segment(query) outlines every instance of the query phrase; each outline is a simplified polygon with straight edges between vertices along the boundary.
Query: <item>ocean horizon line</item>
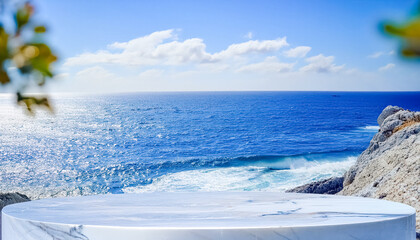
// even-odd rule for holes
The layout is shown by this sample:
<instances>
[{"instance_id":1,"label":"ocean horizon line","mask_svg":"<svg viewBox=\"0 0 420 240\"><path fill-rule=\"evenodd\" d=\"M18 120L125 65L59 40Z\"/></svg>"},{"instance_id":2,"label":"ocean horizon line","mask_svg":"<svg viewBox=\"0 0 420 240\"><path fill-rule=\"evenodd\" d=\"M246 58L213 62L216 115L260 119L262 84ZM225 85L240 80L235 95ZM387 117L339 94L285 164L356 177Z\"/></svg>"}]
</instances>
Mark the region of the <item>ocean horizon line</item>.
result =
<instances>
[{"instance_id":1,"label":"ocean horizon line","mask_svg":"<svg viewBox=\"0 0 420 240\"><path fill-rule=\"evenodd\" d=\"M32 95L48 95L52 96L61 95L79 95L83 96L88 95L117 95L145 93L149 94L150 93L383 93L390 94L394 93L398 94L403 93L420 93L420 90L406 91L402 91L398 90L394 91L362 91L364 90L356 91L351 90L347 91L341 90L334 91L336 90L201 90L197 90L188 91L190 90L175 91L171 90L171 91L131 91L113 92L26 92L23 94ZM15 96L15 93L3 92L5 93L0 93L0 96Z\"/></svg>"}]
</instances>

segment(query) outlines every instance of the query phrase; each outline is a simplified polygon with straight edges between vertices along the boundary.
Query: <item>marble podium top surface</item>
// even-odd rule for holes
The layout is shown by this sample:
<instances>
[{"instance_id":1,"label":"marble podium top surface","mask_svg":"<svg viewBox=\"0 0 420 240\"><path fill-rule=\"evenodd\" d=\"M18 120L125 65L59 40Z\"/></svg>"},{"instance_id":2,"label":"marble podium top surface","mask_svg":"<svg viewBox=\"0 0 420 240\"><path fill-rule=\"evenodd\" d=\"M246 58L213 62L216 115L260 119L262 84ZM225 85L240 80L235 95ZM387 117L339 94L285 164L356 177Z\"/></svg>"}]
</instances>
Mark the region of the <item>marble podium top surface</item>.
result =
<instances>
[{"instance_id":1,"label":"marble podium top surface","mask_svg":"<svg viewBox=\"0 0 420 240\"><path fill-rule=\"evenodd\" d=\"M320 226L361 223L383 221L405 217L415 214L414 208L398 203L374 199L325 195L261 192L209 192L187 193L163 193L124 194L118 195L102 195L66 198L45 199L7 206L3 210L3 214L16 218L32 221L71 224L106 226L151 228L225 229L230 228L258 228L283 227Z\"/></svg>"}]
</instances>

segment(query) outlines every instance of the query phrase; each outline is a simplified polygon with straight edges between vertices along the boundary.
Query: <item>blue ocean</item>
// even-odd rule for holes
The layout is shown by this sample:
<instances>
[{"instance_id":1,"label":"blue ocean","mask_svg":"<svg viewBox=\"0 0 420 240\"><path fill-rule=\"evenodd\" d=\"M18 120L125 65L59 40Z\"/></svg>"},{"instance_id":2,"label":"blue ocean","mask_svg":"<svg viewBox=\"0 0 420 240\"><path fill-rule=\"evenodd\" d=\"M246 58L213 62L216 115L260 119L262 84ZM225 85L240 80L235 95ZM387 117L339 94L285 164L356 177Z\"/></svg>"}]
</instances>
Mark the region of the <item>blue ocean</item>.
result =
<instances>
[{"instance_id":1,"label":"blue ocean","mask_svg":"<svg viewBox=\"0 0 420 240\"><path fill-rule=\"evenodd\" d=\"M0 192L18 191L34 198L100 194L113 194L161 191L281 191L319 179L342 175L355 161L357 157L368 145L372 137L379 129L376 119L386 105L395 105L412 110L420 110L420 92L369 93L361 92L179 92L175 93L142 93L103 95L65 95L53 97L55 113L51 114L40 109L34 117L29 116L20 108L15 105L10 95L0 95Z\"/></svg>"}]
</instances>

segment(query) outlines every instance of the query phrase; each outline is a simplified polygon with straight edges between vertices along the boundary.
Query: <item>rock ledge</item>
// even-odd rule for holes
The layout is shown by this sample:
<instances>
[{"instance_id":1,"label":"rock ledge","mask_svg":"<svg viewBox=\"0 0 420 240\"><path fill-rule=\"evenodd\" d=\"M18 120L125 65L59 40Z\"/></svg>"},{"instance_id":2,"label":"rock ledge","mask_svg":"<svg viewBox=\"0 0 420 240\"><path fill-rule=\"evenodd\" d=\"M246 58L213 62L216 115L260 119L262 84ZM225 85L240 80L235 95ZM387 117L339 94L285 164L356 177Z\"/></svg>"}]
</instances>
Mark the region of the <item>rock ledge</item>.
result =
<instances>
[{"instance_id":1,"label":"rock ledge","mask_svg":"<svg viewBox=\"0 0 420 240\"><path fill-rule=\"evenodd\" d=\"M387 106L379 116L377 120L380 127L378 132L371 141L369 146L358 158L355 164L344 174L342 185L338 186L330 183L331 179L324 180L298 187L289 191L293 192L316 193L334 194L338 188L343 188L336 194L377 198L382 199L399 202L412 206L416 209L416 227L420 230L420 112L413 112L394 106ZM339 183L336 179L334 183Z\"/></svg>"}]
</instances>

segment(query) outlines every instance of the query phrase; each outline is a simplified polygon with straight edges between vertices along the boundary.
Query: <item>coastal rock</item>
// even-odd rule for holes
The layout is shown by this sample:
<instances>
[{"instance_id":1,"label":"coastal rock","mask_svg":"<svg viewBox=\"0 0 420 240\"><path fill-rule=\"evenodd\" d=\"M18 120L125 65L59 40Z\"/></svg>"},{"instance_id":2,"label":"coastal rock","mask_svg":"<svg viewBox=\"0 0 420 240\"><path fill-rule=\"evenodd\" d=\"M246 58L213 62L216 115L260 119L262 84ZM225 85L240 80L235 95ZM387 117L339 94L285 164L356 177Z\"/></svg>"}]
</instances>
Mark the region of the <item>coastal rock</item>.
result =
<instances>
[{"instance_id":1,"label":"coastal rock","mask_svg":"<svg viewBox=\"0 0 420 240\"><path fill-rule=\"evenodd\" d=\"M345 173L343 185L346 186L350 185L354 180L356 175L362 171L372 160L377 158L389 150L402 144L404 141L412 136L417 136L420 131L420 112L413 112L401 109L400 107L389 106L383 110L383 111L378 118L378 123L381 123L379 131L372 139L369 146L358 158L355 165L354 165Z\"/></svg>"},{"instance_id":2,"label":"coastal rock","mask_svg":"<svg viewBox=\"0 0 420 240\"><path fill-rule=\"evenodd\" d=\"M25 195L18 193L0 193L0 213L3 208L4 207L8 205L21 202L25 202L30 201L29 197L28 197ZM1 240L1 218L0 216L0 240Z\"/></svg>"},{"instance_id":3,"label":"coastal rock","mask_svg":"<svg viewBox=\"0 0 420 240\"><path fill-rule=\"evenodd\" d=\"M26 196L26 195L18 193L0 193L0 211L6 206L10 204L22 202L30 201L29 197Z\"/></svg>"},{"instance_id":4,"label":"coastal rock","mask_svg":"<svg viewBox=\"0 0 420 240\"><path fill-rule=\"evenodd\" d=\"M287 192L304 193L325 194L335 194L342 190L344 177L333 177L331 178L303 185L286 191Z\"/></svg>"},{"instance_id":5,"label":"coastal rock","mask_svg":"<svg viewBox=\"0 0 420 240\"><path fill-rule=\"evenodd\" d=\"M420 229L420 118L420 114L406 111L401 111L386 118L382 125L380 131L374 138L369 147L358 159L356 163L345 175L343 190L338 194L342 195L347 195L377 198L404 203L415 208L417 213L416 226ZM375 141L381 135L386 134L382 127L390 123L401 119L402 123L395 126L392 130L388 129L387 131L392 131L391 135L384 141ZM404 120L401 118L409 116Z\"/></svg>"},{"instance_id":6,"label":"coastal rock","mask_svg":"<svg viewBox=\"0 0 420 240\"><path fill-rule=\"evenodd\" d=\"M413 112L394 106L387 106L377 119L380 126L378 133L373 137L368 148L359 156L355 164L344 174L343 189L336 194L376 198L404 203L413 207L416 209L416 227L420 230L420 112ZM329 179L294 188L290 191L296 190L307 193L317 193L319 187L325 193L334 192L338 186L325 184Z\"/></svg>"},{"instance_id":7,"label":"coastal rock","mask_svg":"<svg viewBox=\"0 0 420 240\"><path fill-rule=\"evenodd\" d=\"M392 105L388 106L387 106L378 117L377 121L379 126L381 126L383 122L388 116L392 115L397 112L403 110L405 110L401 108L396 106L390 106Z\"/></svg>"}]
</instances>

